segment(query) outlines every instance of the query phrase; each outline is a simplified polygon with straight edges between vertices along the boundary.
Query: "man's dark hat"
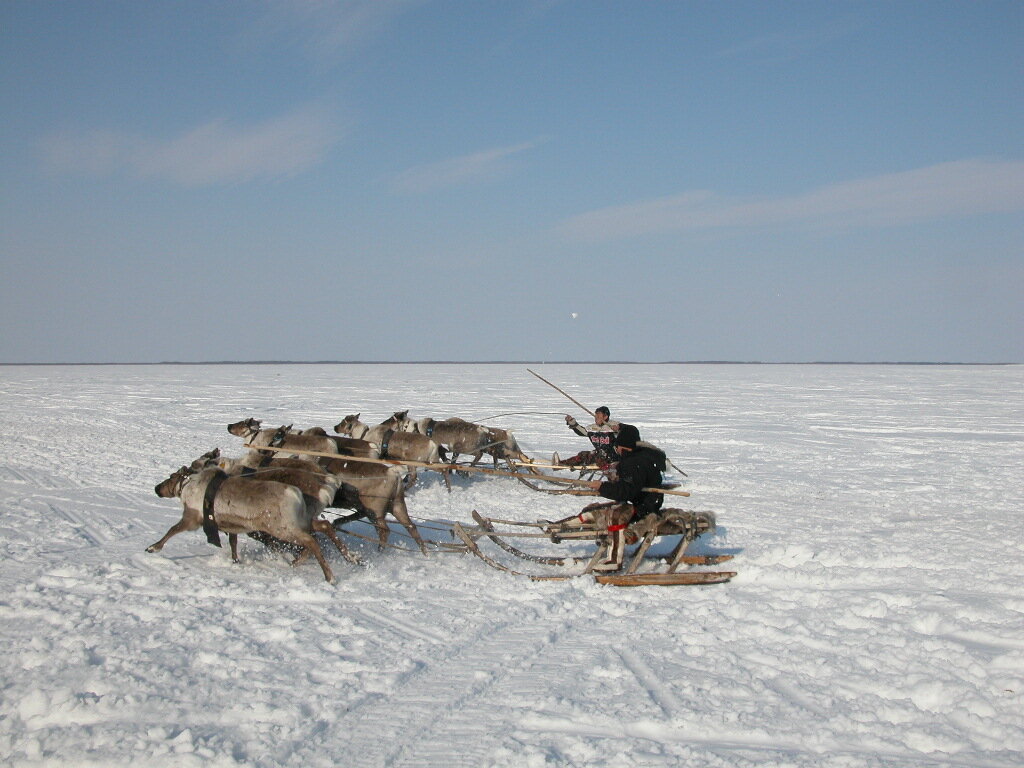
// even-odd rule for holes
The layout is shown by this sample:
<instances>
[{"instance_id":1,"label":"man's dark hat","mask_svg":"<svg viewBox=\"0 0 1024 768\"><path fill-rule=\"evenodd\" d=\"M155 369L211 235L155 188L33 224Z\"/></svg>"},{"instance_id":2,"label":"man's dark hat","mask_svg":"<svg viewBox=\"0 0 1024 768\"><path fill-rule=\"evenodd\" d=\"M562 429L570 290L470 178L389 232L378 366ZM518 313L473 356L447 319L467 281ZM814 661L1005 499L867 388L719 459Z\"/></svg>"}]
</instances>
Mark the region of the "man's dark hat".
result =
<instances>
[{"instance_id":1,"label":"man's dark hat","mask_svg":"<svg viewBox=\"0 0 1024 768\"><path fill-rule=\"evenodd\" d=\"M615 445L625 448L631 449L635 449L640 437L638 429L632 425L622 423L619 427L615 441Z\"/></svg>"}]
</instances>

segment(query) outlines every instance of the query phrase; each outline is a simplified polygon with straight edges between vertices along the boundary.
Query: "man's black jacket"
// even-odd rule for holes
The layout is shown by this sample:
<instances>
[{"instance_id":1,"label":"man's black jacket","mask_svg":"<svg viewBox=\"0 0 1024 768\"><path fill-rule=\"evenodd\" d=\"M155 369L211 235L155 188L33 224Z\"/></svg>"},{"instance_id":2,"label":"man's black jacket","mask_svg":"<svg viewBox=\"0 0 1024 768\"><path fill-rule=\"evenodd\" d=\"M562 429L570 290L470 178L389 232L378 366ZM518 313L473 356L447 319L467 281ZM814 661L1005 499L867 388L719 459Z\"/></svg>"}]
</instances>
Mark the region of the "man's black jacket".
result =
<instances>
[{"instance_id":1,"label":"man's black jacket","mask_svg":"<svg viewBox=\"0 0 1024 768\"><path fill-rule=\"evenodd\" d=\"M633 503L637 511L637 518L659 510L663 501L663 493L645 493L641 490L646 487L660 487L662 480L662 473L666 459L665 454L658 450L639 445L635 450L627 452L619 461L617 469L618 479L614 481L604 482L599 487L599 495L616 501Z\"/></svg>"}]
</instances>

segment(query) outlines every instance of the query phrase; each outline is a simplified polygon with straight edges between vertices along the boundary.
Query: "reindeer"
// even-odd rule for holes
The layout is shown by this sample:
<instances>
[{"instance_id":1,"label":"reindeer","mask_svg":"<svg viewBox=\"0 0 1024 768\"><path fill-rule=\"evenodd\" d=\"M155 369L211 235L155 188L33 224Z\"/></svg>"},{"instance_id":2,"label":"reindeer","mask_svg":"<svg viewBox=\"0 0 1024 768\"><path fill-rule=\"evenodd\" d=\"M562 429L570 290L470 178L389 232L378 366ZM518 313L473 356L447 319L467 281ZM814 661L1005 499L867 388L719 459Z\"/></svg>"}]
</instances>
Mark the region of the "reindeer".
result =
<instances>
[{"instance_id":1,"label":"reindeer","mask_svg":"<svg viewBox=\"0 0 1024 768\"><path fill-rule=\"evenodd\" d=\"M440 421L430 418L414 420L408 418L408 411L394 413L392 418L398 422L402 430L424 435L451 451L451 455L447 457L449 462L454 463L460 454L474 455L474 466L494 442L487 428L472 423L456 417Z\"/></svg>"},{"instance_id":2,"label":"reindeer","mask_svg":"<svg viewBox=\"0 0 1024 768\"><path fill-rule=\"evenodd\" d=\"M228 433L247 439L250 444L260 446L286 448L342 455L353 455L340 447L334 438L326 436L297 434L292 431L290 426L283 426L276 429L260 429L261 421L251 418L228 425ZM288 451L276 451L274 457L289 457ZM302 458L301 454L291 454L291 457ZM264 451L261 455L266 456L269 452ZM313 463L317 460L306 458Z\"/></svg>"},{"instance_id":3,"label":"reindeer","mask_svg":"<svg viewBox=\"0 0 1024 768\"><path fill-rule=\"evenodd\" d=\"M352 562L353 558L330 524L318 519L323 507L292 485L268 480L250 480L238 477L226 477L219 468L210 468L197 472L184 466L154 488L160 498L179 497L183 505L182 519L170 528L164 536L145 551L152 553L160 551L170 538L181 532L195 530L203 526L205 501L208 487L215 482L221 483L212 500L212 513L217 526L229 534L233 561L238 562L237 533L263 532L278 539L296 544L309 550L316 557L328 582L334 583L333 574L318 544L312 534L314 530L328 536L346 559ZM301 552L294 562L299 563L303 556Z\"/></svg>"},{"instance_id":4,"label":"reindeer","mask_svg":"<svg viewBox=\"0 0 1024 768\"><path fill-rule=\"evenodd\" d=\"M333 428L335 432L371 442L379 447L379 457L434 464L441 463L442 455L438 444L428 437L399 430L401 423L396 414L375 427L370 427L359 420L361 414L353 414L347 416ZM441 470L447 489L451 490L449 474L447 470ZM415 482L417 476L416 467L411 466L409 485Z\"/></svg>"},{"instance_id":5,"label":"reindeer","mask_svg":"<svg viewBox=\"0 0 1024 768\"><path fill-rule=\"evenodd\" d=\"M269 480L286 483L299 489L304 495L313 499L323 508L333 506L336 498L342 489L343 480L323 471L320 466L303 460L286 458L273 460L268 463L254 457L252 452L239 459L218 456L220 450L216 449L202 456L191 464L191 468L196 471L215 466L230 476L242 477L246 479ZM349 498L355 497L354 489L350 489Z\"/></svg>"},{"instance_id":6,"label":"reindeer","mask_svg":"<svg viewBox=\"0 0 1024 768\"><path fill-rule=\"evenodd\" d=\"M402 470L397 467L338 458L327 460L324 470L337 476L347 485L357 489L359 504L373 516L378 535L378 549L384 549L390 534L385 516L390 512L406 529L425 556L428 550L409 514L406 504Z\"/></svg>"},{"instance_id":7,"label":"reindeer","mask_svg":"<svg viewBox=\"0 0 1024 768\"><path fill-rule=\"evenodd\" d=\"M495 427L483 427L487 430L489 443L483 451L492 457L493 465L497 469L499 459L503 459L514 470L513 460L528 462L529 458L520 448L511 431ZM478 463L480 456L476 455L472 463L473 467Z\"/></svg>"},{"instance_id":8,"label":"reindeer","mask_svg":"<svg viewBox=\"0 0 1024 768\"><path fill-rule=\"evenodd\" d=\"M306 495L315 497L326 508L341 508L354 510L364 515L369 515L373 512L362 505L357 488L346 482L339 476L329 473L319 465L305 460L289 458L274 459L268 462L258 456L258 452L252 451L241 458L233 459L215 456L197 468L216 466L229 475L248 479L271 480L288 483L298 488ZM193 463L193 468L211 454L205 454Z\"/></svg>"},{"instance_id":9,"label":"reindeer","mask_svg":"<svg viewBox=\"0 0 1024 768\"><path fill-rule=\"evenodd\" d=\"M329 435L323 427L313 427L302 431L301 435L312 435L327 438L334 441L338 447L338 452L344 455L371 458L379 458L379 452L373 444L366 440L336 435Z\"/></svg>"},{"instance_id":10,"label":"reindeer","mask_svg":"<svg viewBox=\"0 0 1024 768\"><path fill-rule=\"evenodd\" d=\"M315 466L298 459L276 459L265 465L253 451L239 459L222 458L215 449L194 461L192 467L198 470L215 465L231 476L283 482L299 488L305 495L316 496L324 507L355 510L357 517L373 517L378 531L381 550L386 543L390 530L384 521L387 513L391 512L406 528L425 553L425 544L408 515L401 479L402 474L399 468L341 459L329 460L326 467Z\"/></svg>"}]
</instances>

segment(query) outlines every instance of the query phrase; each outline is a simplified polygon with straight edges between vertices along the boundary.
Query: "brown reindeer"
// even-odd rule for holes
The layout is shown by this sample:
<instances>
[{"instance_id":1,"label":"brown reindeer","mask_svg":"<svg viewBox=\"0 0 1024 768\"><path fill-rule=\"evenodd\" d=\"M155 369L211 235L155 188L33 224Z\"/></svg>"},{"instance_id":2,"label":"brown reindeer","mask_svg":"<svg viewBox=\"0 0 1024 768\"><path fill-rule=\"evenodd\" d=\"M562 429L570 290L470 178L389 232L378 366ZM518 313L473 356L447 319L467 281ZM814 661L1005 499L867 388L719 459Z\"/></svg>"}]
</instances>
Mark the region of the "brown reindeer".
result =
<instances>
[{"instance_id":1,"label":"brown reindeer","mask_svg":"<svg viewBox=\"0 0 1024 768\"><path fill-rule=\"evenodd\" d=\"M296 433L288 426L283 426L276 429L261 429L261 421L251 418L227 426L229 433L246 439L251 445L281 448L292 448L300 450L341 455L355 455L340 447L335 438L315 434L307 435ZM287 450L273 452L263 451L262 455L272 454L274 458L292 457L303 458L302 454L289 454ZM317 462L317 459L306 457L307 461Z\"/></svg>"},{"instance_id":2,"label":"brown reindeer","mask_svg":"<svg viewBox=\"0 0 1024 768\"><path fill-rule=\"evenodd\" d=\"M442 457L438 444L428 437L399 430L401 424L396 415L376 426L370 427L359 420L361 414L353 414L347 416L333 428L335 432L368 441L378 446L380 458L435 464L441 463ZM409 467L410 486L417 478L416 466ZM451 490L449 474L447 470L441 470L447 489Z\"/></svg>"},{"instance_id":3,"label":"brown reindeer","mask_svg":"<svg viewBox=\"0 0 1024 768\"><path fill-rule=\"evenodd\" d=\"M338 452L343 455L371 458L379 458L379 453L376 447L368 441L339 435L329 435L323 427L313 427L302 431L302 435L313 435L327 438L334 441L338 447Z\"/></svg>"},{"instance_id":4,"label":"brown reindeer","mask_svg":"<svg viewBox=\"0 0 1024 768\"><path fill-rule=\"evenodd\" d=\"M272 480L289 484L298 488L306 495L316 497L324 508L341 508L354 510L368 516L373 512L361 505L358 489L346 482L339 476L331 474L319 464L313 464L306 460L290 458L273 459L268 462L255 451L251 451L242 457L237 459L216 456L200 465L204 458L212 454L205 454L194 462L192 468L197 469L215 466L232 476L239 476L250 479Z\"/></svg>"},{"instance_id":5,"label":"brown reindeer","mask_svg":"<svg viewBox=\"0 0 1024 768\"><path fill-rule=\"evenodd\" d=\"M409 515L406 504L402 470L395 466L389 466L339 458L327 460L324 469L340 478L344 483L357 489L359 503L373 516L378 535L378 549L384 549L391 533L385 518L389 512L402 524L426 556L427 550L425 543Z\"/></svg>"},{"instance_id":6,"label":"brown reindeer","mask_svg":"<svg viewBox=\"0 0 1024 768\"><path fill-rule=\"evenodd\" d=\"M283 541L293 543L309 550L317 559L328 582L334 582L333 574L318 544L312 534L314 530L328 536L346 559L351 561L352 557L329 523L318 519L322 506L293 486L269 480L249 480L238 477L224 477L222 470L211 468L196 472L187 467L183 467L155 487L156 494L163 498L179 497L183 505L182 519L170 528L164 536L145 551L153 553L160 551L171 537L181 532L195 530L204 525L204 505L207 489L213 482L221 482L212 500L212 511L217 527L235 538L231 540L233 560L237 561L237 533L263 532Z\"/></svg>"},{"instance_id":7,"label":"brown reindeer","mask_svg":"<svg viewBox=\"0 0 1024 768\"><path fill-rule=\"evenodd\" d=\"M408 418L408 411L402 411L394 414L392 418L398 421L404 431L425 435L451 452L447 459L453 464L461 453L474 456L473 464L477 463L494 441L486 428L456 417L440 421L430 418L415 420Z\"/></svg>"},{"instance_id":8,"label":"brown reindeer","mask_svg":"<svg viewBox=\"0 0 1024 768\"><path fill-rule=\"evenodd\" d=\"M245 477L258 479L268 479L288 482L301 488L311 473L314 478L330 477L339 485L332 500L324 503L325 507L350 509L365 517L372 517L378 532L380 550L386 545L390 533L385 516L390 513L403 525L426 555L426 545L408 514L401 470L397 467L338 458L326 461L324 466L314 468L318 471L310 473L311 464L298 459L275 459L266 464L251 452L240 459L215 458L214 464L204 463L200 468L215 465L231 475L239 475L249 470L254 473ZM206 454L192 463L194 467L212 454L217 451ZM295 470L296 475L285 474L283 470ZM316 486L307 486L306 494L314 490Z\"/></svg>"},{"instance_id":9,"label":"brown reindeer","mask_svg":"<svg viewBox=\"0 0 1024 768\"><path fill-rule=\"evenodd\" d=\"M220 452L216 451L205 454L192 463L191 467L196 471L212 467L218 467L228 475L258 480L271 480L288 484L298 488L304 495L313 498L322 508L331 507L342 484L340 479L323 471L319 465L297 459L278 459L265 463L261 460L254 465L253 452L240 459L235 459L213 455Z\"/></svg>"},{"instance_id":10,"label":"brown reindeer","mask_svg":"<svg viewBox=\"0 0 1024 768\"><path fill-rule=\"evenodd\" d=\"M511 466L513 461L528 462L529 458L520 448L511 431L495 427L484 427L488 434L488 445L484 448L484 452L492 457L493 464L496 469L499 460L503 460ZM476 455L472 463L475 467L480 459L480 455Z\"/></svg>"}]
</instances>

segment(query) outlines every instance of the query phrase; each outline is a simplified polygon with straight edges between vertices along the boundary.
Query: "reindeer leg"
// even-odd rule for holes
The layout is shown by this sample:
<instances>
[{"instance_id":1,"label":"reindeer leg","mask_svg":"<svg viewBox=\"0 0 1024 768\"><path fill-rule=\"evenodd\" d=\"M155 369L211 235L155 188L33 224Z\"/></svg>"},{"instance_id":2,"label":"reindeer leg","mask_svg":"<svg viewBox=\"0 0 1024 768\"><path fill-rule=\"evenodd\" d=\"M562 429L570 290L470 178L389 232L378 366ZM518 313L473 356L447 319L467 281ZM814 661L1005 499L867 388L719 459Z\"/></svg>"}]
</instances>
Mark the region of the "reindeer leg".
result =
<instances>
[{"instance_id":1,"label":"reindeer leg","mask_svg":"<svg viewBox=\"0 0 1024 768\"><path fill-rule=\"evenodd\" d=\"M344 542L337 536L334 527L329 523L323 520L318 519L313 521L313 529L318 532L322 533L330 539L348 562L358 565L362 565L362 561L356 556L351 554Z\"/></svg>"},{"instance_id":2,"label":"reindeer leg","mask_svg":"<svg viewBox=\"0 0 1024 768\"><path fill-rule=\"evenodd\" d=\"M314 555L321 566L324 574L325 580L331 583L335 582L333 574L321 550L314 537L310 534L304 533L295 537L294 542L304 547ZM297 563L302 559L304 553L300 553L293 565Z\"/></svg>"},{"instance_id":3,"label":"reindeer leg","mask_svg":"<svg viewBox=\"0 0 1024 768\"><path fill-rule=\"evenodd\" d=\"M230 533L228 536L232 562L239 563L240 561L238 553L238 535L234 533Z\"/></svg>"},{"instance_id":4,"label":"reindeer leg","mask_svg":"<svg viewBox=\"0 0 1024 768\"><path fill-rule=\"evenodd\" d=\"M419 546L424 555L428 554L424 541L420 535L418 530L409 515L403 498L396 498L392 504L392 515L405 527L409 534Z\"/></svg>"},{"instance_id":5,"label":"reindeer leg","mask_svg":"<svg viewBox=\"0 0 1024 768\"><path fill-rule=\"evenodd\" d=\"M152 553L159 552L170 538L182 532L197 529L200 525L184 518L174 524L160 540L147 548L145 552Z\"/></svg>"},{"instance_id":6,"label":"reindeer leg","mask_svg":"<svg viewBox=\"0 0 1024 768\"><path fill-rule=\"evenodd\" d=\"M385 512L378 513L374 512L374 524L378 533L378 551L384 551L390 534L390 529L385 518Z\"/></svg>"},{"instance_id":7,"label":"reindeer leg","mask_svg":"<svg viewBox=\"0 0 1024 768\"><path fill-rule=\"evenodd\" d=\"M457 463L458 458L460 454L453 450L451 459L449 463L453 464ZM469 473L462 470L455 470L456 474L462 477L468 477ZM448 488L450 491L450 484Z\"/></svg>"}]
</instances>

